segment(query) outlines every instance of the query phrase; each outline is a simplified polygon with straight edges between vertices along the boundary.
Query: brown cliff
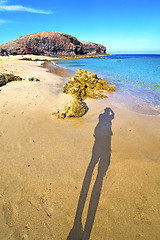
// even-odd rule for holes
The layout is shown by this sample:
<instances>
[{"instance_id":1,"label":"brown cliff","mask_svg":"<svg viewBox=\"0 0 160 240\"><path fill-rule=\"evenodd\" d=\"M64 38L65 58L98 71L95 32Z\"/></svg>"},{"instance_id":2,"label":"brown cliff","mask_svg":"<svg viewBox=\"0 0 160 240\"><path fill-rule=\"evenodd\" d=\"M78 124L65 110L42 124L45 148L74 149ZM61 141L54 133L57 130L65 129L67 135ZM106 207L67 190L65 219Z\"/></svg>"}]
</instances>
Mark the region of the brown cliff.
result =
<instances>
[{"instance_id":1,"label":"brown cliff","mask_svg":"<svg viewBox=\"0 0 160 240\"><path fill-rule=\"evenodd\" d=\"M11 42L1 45L0 46L0 55L4 56L5 55L23 55L27 54L44 55L48 56L63 55L69 56L82 55L103 54L107 53L106 52L106 48L102 45L88 42L82 42L80 41L76 38L70 35L62 33L52 32L40 32L42 33L37 33L20 37L20 38Z\"/></svg>"}]
</instances>

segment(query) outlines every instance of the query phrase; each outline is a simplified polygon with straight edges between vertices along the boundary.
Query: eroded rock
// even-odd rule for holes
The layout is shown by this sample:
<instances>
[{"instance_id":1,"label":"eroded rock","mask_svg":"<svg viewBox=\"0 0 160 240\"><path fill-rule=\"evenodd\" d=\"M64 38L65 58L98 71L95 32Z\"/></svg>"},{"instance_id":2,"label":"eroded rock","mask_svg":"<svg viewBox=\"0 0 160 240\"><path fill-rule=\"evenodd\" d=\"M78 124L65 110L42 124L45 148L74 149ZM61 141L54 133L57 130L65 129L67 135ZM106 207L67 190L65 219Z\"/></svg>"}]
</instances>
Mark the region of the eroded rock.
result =
<instances>
[{"instance_id":1,"label":"eroded rock","mask_svg":"<svg viewBox=\"0 0 160 240\"><path fill-rule=\"evenodd\" d=\"M83 103L81 103L83 102L77 99L73 99L70 103L66 104L65 109L66 118L67 117L80 117L84 115L85 113L85 107Z\"/></svg>"},{"instance_id":2,"label":"eroded rock","mask_svg":"<svg viewBox=\"0 0 160 240\"><path fill-rule=\"evenodd\" d=\"M96 99L100 99L108 97L103 92L103 90L111 91L115 91L116 86L110 84L104 80L100 78L98 78L96 74L91 72L88 72L85 70L78 69L76 73L73 77L69 77L68 80L68 82L65 82L62 87L62 91L65 93L70 94L75 98L82 100L86 97L88 97Z\"/></svg>"},{"instance_id":3,"label":"eroded rock","mask_svg":"<svg viewBox=\"0 0 160 240\"><path fill-rule=\"evenodd\" d=\"M87 42L82 42L80 41L76 38L70 35L64 33L52 32L38 32L40 33L36 33L20 37L20 38L8 43L1 45L0 46L0 55L4 56L7 55L24 55L29 54L40 55L53 56L57 55L64 56L88 55L93 55L106 54L106 47L100 44L93 43Z\"/></svg>"},{"instance_id":4,"label":"eroded rock","mask_svg":"<svg viewBox=\"0 0 160 240\"><path fill-rule=\"evenodd\" d=\"M86 111L85 104L81 101L84 99L88 97L96 99L100 99L107 98L105 91L115 91L116 86L114 85L109 84L109 83L102 79L97 77L97 74L90 72L88 72L79 68L74 76L68 78L68 82L65 82L62 87L62 91L67 94L71 94L73 96L73 100L65 106L65 112L63 113L57 112L57 118L74 117L80 117L84 115Z\"/></svg>"},{"instance_id":5,"label":"eroded rock","mask_svg":"<svg viewBox=\"0 0 160 240\"><path fill-rule=\"evenodd\" d=\"M0 49L0 56L8 56L8 55L7 51L1 48Z\"/></svg>"},{"instance_id":6,"label":"eroded rock","mask_svg":"<svg viewBox=\"0 0 160 240\"><path fill-rule=\"evenodd\" d=\"M62 112L62 113L58 111L56 114L57 118L60 119L64 119L66 116L66 114Z\"/></svg>"},{"instance_id":7,"label":"eroded rock","mask_svg":"<svg viewBox=\"0 0 160 240\"><path fill-rule=\"evenodd\" d=\"M7 84L8 83L12 81L20 81L25 80L19 76L16 76L12 74L1 74L0 77L0 87Z\"/></svg>"}]
</instances>

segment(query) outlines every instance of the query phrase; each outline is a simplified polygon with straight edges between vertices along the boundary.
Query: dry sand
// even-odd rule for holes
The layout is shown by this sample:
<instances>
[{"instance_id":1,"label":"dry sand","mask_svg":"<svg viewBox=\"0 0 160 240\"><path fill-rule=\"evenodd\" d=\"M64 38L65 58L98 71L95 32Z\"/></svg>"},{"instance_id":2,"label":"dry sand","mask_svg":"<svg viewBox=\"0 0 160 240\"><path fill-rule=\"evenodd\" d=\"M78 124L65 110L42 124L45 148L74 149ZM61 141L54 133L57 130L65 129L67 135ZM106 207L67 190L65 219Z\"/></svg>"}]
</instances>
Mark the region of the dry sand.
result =
<instances>
[{"instance_id":1,"label":"dry sand","mask_svg":"<svg viewBox=\"0 0 160 240\"><path fill-rule=\"evenodd\" d=\"M109 96L107 100L85 100L89 109L86 115L78 119L58 120L50 113L63 109L64 103L70 100L70 96L64 94L59 91L64 79L51 73L40 67L41 62L19 61L20 56L14 57L0 57L0 73L13 73L26 79L22 82L12 82L0 88L0 165L1 169L0 180L0 240L9 240L25 239L34 240L78 240L82 239L101 240L130 240L134 239L159 240L160 231L160 116L155 112L138 106L130 100L126 102L126 98L115 93ZM26 80L30 77L40 78L40 82L31 82Z\"/></svg>"}]
</instances>

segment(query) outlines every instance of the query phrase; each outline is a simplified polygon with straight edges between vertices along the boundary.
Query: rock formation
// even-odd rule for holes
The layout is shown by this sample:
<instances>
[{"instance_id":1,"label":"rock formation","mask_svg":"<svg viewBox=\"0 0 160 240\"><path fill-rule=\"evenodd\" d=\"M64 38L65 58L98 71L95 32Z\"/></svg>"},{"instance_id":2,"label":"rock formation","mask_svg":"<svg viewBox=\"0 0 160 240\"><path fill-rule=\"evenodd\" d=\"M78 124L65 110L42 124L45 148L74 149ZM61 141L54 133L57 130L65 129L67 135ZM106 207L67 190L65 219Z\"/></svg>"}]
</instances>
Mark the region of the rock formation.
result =
<instances>
[{"instance_id":1,"label":"rock formation","mask_svg":"<svg viewBox=\"0 0 160 240\"><path fill-rule=\"evenodd\" d=\"M8 83L12 81L22 81L23 79L21 77L13 75L14 74L1 74L0 77L0 87L7 84Z\"/></svg>"},{"instance_id":2,"label":"rock formation","mask_svg":"<svg viewBox=\"0 0 160 240\"><path fill-rule=\"evenodd\" d=\"M68 82L65 82L62 87L62 90L64 93L68 93L72 95L76 98L80 100L82 100L86 97L94 98L95 99L99 99L106 98L106 95L99 91L106 90L111 91L115 91L115 85L112 85L108 83L104 80L100 78L98 78L96 74L91 72L87 72L86 70L82 70L79 68L74 76L68 78Z\"/></svg>"},{"instance_id":3,"label":"rock formation","mask_svg":"<svg viewBox=\"0 0 160 240\"><path fill-rule=\"evenodd\" d=\"M87 55L91 55L96 54L94 55L99 54L106 54L106 47L102 46L104 45L98 44L97 44L90 42L81 41L81 42L83 45L83 54Z\"/></svg>"},{"instance_id":4,"label":"rock formation","mask_svg":"<svg viewBox=\"0 0 160 240\"><path fill-rule=\"evenodd\" d=\"M78 39L70 35L62 33L52 32L40 32L42 33L37 33L25 36L23 36L18 39L8 43L1 45L0 46L0 55L4 56L7 55L23 55L27 54L44 55L48 56L63 55L69 56L82 55L104 54L106 53L106 49L103 45L92 43L79 41Z\"/></svg>"},{"instance_id":5,"label":"rock formation","mask_svg":"<svg viewBox=\"0 0 160 240\"><path fill-rule=\"evenodd\" d=\"M80 117L84 115L86 110L84 104L82 103L83 102L77 99L73 99L72 101L67 104L66 103L65 110L66 117Z\"/></svg>"},{"instance_id":6,"label":"rock formation","mask_svg":"<svg viewBox=\"0 0 160 240\"><path fill-rule=\"evenodd\" d=\"M2 86L7 84L8 83L12 81L20 81L25 80L19 76L16 76L12 74L0 74L0 87L2 87ZM38 78L32 77L27 80L32 81L34 81L39 82L40 80Z\"/></svg>"},{"instance_id":7,"label":"rock formation","mask_svg":"<svg viewBox=\"0 0 160 240\"><path fill-rule=\"evenodd\" d=\"M67 82L64 83L62 87L62 91L67 94L71 94L73 96L73 100L68 104L65 107L65 112L63 113L57 112L57 118L74 117L80 117L84 115L85 113L85 106L83 102L82 101L86 98L88 97L96 99L100 99L107 98L105 91L115 91L116 86L110 84L104 80L100 78L98 78L96 74L91 72L88 72L85 70L78 69L76 73L73 77L69 77Z\"/></svg>"}]
</instances>

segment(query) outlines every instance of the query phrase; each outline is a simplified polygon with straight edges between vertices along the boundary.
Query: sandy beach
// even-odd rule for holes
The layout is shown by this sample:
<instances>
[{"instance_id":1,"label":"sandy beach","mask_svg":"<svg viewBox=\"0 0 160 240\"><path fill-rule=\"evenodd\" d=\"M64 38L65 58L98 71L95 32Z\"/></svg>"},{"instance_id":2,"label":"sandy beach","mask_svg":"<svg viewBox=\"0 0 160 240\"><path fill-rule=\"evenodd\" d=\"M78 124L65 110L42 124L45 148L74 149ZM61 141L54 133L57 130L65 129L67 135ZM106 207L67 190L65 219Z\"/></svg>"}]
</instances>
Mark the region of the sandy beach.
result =
<instances>
[{"instance_id":1,"label":"sandy beach","mask_svg":"<svg viewBox=\"0 0 160 240\"><path fill-rule=\"evenodd\" d=\"M107 99L99 100L85 99L89 110L82 118L57 119L52 113L58 110L62 111L66 102L70 101L71 97L60 91L64 78L49 72L41 66L42 62L19 60L22 56L0 57L0 73L12 73L25 79L23 81L12 82L0 88L0 164L1 168L0 181L0 239L5 240L25 239L30 240L88 240L133 240L137 239L148 240L158 240L160 235L160 135L160 116L158 112L143 108L137 105L125 96L121 96L116 93L108 95ZM39 78L40 82L32 82L27 79L31 77ZM44 57L28 56L35 59Z\"/></svg>"}]
</instances>

